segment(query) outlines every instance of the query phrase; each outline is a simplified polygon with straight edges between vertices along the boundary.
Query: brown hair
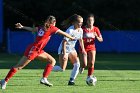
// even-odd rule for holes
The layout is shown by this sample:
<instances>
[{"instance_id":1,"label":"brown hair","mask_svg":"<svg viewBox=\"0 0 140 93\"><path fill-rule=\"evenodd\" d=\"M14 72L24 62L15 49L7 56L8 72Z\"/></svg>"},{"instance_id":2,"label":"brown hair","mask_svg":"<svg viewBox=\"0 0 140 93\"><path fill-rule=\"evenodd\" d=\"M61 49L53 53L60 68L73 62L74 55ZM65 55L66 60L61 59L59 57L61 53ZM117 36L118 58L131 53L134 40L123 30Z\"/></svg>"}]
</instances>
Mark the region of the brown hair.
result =
<instances>
[{"instance_id":1,"label":"brown hair","mask_svg":"<svg viewBox=\"0 0 140 93\"><path fill-rule=\"evenodd\" d=\"M90 13L92 14L88 14L87 18L92 17L94 18L94 14Z\"/></svg>"},{"instance_id":2,"label":"brown hair","mask_svg":"<svg viewBox=\"0 0 140 93\"><path fill-rule=\"evenodd\" d=\"M69 27L71 25L75 22L77 22L79 18L83 18L79 15L75 14L71 16L70 17L63 21L61 25L65 28Z\"/></svg>"},{"instance_id":3,"label":"brown hair","mask_svg":"<svg viewBox=\"0 0 140 93\"><path fill-rule=\"evenodd\" d=\"M45 29L49 28L50 27L50 23L51 25L55 20L56 22L56 18L54 16L50 15L51 16L48 16L44 23Z\"/></svg>"},{"instance_id":4,"label":"brown hair","mask_svg":"<svg viewBox=\"0 0 140 93\"><path fill-rule=\"evenodd\" d=\"M94 18L94 14L91 13L87 15L86 20L90 17L93 17ZM94 19L94 20L95 20L96 19Z\"/></svg>"}]
</instances>

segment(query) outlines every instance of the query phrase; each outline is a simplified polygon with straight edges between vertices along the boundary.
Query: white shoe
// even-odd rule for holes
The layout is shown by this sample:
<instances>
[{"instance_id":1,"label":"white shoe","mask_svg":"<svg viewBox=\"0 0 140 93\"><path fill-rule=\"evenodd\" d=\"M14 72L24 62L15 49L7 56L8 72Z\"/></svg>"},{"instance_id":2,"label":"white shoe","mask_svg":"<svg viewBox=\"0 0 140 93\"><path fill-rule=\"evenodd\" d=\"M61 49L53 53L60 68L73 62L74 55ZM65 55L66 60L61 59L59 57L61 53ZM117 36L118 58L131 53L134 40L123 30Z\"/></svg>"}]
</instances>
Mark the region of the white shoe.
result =
<instances>
[{"instance_id":1,"label":"white shoe","mask_svg":"<svg viewBox=\"0 0 140 93\"><path fill-rule=\"evenodd\" d=\"M80 68L79 71L80 75L81 74L84 72L84 68Z\"/></svg>"},{"instance_id":2,"label":"white shoe","mask_svg":"<svg viewBox=\"0 0 140 93\"><path fill-rule=\"evenodd\" d=\"M40 81L40 83L50 87L54 85L50 83L49 83L47 79L48 78L42 78Z\"/></svg>"},{"instance_id":3,"label":"white shoe","mask_svg":"<svg viewBox=\"0 0 140 93\"><path fill-rule=\"evenodd\" d=\"M4 79L0 81L1 89L6 89L6 85L7 83Z\"/></svg>"},{"instance_id":4,"label":"white shoe","mask_svg":"<svg viewBox=\"0 0 140 93\"><path fill-rule=\"evenodd\" d=\"M59 72L63 72L62 68L61 67L56 65L57 66L54 66L52 71Z\"/></svg>"}]
</instances>

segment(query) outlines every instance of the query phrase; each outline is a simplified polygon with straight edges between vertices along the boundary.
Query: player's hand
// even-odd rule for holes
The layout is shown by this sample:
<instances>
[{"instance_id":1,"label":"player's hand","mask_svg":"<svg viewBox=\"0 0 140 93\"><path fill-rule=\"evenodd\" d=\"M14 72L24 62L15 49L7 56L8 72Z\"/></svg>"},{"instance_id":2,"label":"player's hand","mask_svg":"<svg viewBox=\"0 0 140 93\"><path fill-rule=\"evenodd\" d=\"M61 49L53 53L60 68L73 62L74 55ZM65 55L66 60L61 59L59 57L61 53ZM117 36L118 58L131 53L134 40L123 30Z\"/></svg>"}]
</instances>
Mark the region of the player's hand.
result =
<instances>
[{"instance_id":1,"label":"player's hand","mask_svg":"<svg viewBox=\"0 0 140 93\"><path fill-rule=\"evenodd\" d=\"M87 54L85 50L86 49L82 50L82 54L84 55L88 55Z\"/></svg>"},{"instance_id":2,"label":"player's hand","mask_svg":"<svg viewBox=\"0 0 140 93\"><path fill-rule=\"evenodd\" d=\"M97 33L95 31L94 33L95 37L98 37Z\"/></svg>"},{"instance_id":3,"label":"player's hand","mask_svg":"<svg viewBox=\"0 0 140 93\"><path fill-rule=\"evenodd\" d=\"M17 23L15 24L16 28L22 29L23 27L24 26L19 23Z\"/></svg>"},{"instance_id":4,"label":"player's hand","mask_svg":"<svg viewBox=\"0 0 140 93\"><path fill-rule=\"evenodd\" d=\"M74 37L73 37L69 40L73 40L72 41L77 39Z\"/></svg>"}]
</instances>

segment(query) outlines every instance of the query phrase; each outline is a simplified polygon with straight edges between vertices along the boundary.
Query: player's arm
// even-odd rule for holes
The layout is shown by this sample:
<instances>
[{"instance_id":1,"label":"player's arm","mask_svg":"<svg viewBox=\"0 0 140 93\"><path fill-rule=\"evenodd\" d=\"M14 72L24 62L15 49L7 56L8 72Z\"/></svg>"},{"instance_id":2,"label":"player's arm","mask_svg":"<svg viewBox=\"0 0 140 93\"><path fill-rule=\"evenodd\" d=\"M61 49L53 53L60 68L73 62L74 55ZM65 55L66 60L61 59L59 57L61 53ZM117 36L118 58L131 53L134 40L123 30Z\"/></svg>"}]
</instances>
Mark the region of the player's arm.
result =
<instances>
[{"instance_id":1,"label":"player's arm","mask_svg":"<svg viewBox=\"0 0 140 93\"><path fill-rule=\"evenodd\" d=\"M70 40L74 40L76 38L74 37L73 37L67 33L61 30L58 30L57 33L62 35L66 37L72 39Z\"/></svg>"},{"instance_id":2,"label":"player's arm","mask_svg":"<svg viewBox=\"0 0 140 93\"><path fill-rule=\"evenodd\" d=\"M66 44L67 42L64 38L63 40L62 45L62 49L64 56L66 53Z\"/></svg>"},{"instance_id":3,"label":"player's arm","mask_svg":"<svg viewBox=\"0 0 140 93\"><path fill-rule=\"evenodd\" d=\"M83 38L79 39L79 43L82 50L82 54L83 52L85 55L86 52L85 51L83 39L81 39Z\"/></svg>"},{"instance_id":4,"label":"player's arm","mask_svg":"<svg viewBox=\"0 0 140 93\"><path fill-rule=\"evenodd\" d=\"M30 27L24 26L19 23L15 24L15 26L17 27L15 28L27 30L29 31L36 32L38 28L36 27Z\"/></svg>"},{"instance_id":5,"label":"player's arm","mask_svg":"<svg viewBox=\"0 0 140 93\"><path fill-rule=\"evenodd\" d=\"M67 59L66 50L66 45L67 41L64 39L62 43L62 47L63 55L63 60Z\"/></svg>"},{"instance_id":6,"label":"player's arm","mask_svg":"<svg viewBox=\"0 0 140 93\"><path fill-rule=\"evenodd\" d=\"M99 42L103 42L103 40L102 35L97 35L96 31L95 34L94 32L95 36Z\"/></svg>"},{"instance_id":7,"label":"player's arm","mask_svg":"<svg viewBox=\"0 0 140 93\"><path fill-rule=\"evenodd\" d=\"M95 32L94 31L95 36L99 42L103 42L103 40L102 36L98 27L96 27Z\"/></svg>"}]
</instances>

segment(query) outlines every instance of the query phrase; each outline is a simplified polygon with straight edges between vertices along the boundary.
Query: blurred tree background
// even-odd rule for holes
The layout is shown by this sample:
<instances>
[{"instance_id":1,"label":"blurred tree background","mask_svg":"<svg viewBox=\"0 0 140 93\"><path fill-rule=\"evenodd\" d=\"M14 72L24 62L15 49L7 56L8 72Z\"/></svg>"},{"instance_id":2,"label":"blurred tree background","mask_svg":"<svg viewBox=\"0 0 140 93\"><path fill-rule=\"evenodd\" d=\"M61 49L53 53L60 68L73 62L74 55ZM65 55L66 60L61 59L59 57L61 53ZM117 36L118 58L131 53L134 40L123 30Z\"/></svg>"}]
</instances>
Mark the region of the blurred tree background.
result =
<instances>
[{"instance_id":1,"label":"blurred tree background","mask_svg":"<svg viewBox=\"0 0 140 93\"><path fill-rule=\"evenodd\" d=\"M79 14L84 17L85 17L86 14L91 12L92 13L95 15L96 20L95 25L100 26L98 27L102 30L140 30L140 11L139 13L140 5L140 0L3 0L3 5L4 29L6 29L8 27L12 29L14 28L14 24L17 22L20 22L25 25L30 25L34 24L39 25L48 15L52 15L56 16L57 20L57 27L61 28L61 22L70 16L74 14L74 13Z\"/></svg>"}]
</instances>

